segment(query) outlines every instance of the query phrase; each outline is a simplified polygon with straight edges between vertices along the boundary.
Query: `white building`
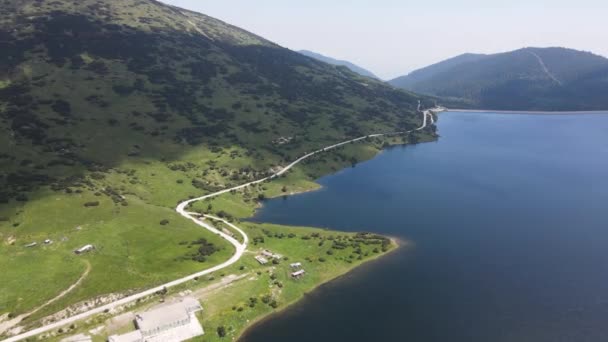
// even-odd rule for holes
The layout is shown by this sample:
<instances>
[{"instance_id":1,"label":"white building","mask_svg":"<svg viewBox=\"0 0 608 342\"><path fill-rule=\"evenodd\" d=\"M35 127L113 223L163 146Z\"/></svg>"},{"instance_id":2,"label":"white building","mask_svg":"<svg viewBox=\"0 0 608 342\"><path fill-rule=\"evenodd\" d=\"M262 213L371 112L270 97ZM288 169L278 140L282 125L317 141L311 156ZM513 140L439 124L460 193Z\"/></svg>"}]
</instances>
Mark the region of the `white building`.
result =
<instances>
[{"instance_id":1,"label":"white building","mask_svg":"<svg viewBox=\"0 0 608 342\"><path fill-rule=\"evenodd\" d=\"M85 253L91 251L96 248L93 245L89 244L88 244L74 251L74 253L79 254Z\"/></svg>"},{"instance_id":2,"label":"white building","mask_svg":"<svg viewBox=\"0 0 608 342\"><path fill-rule=\"evenodd\" d=\"M303 269L292 273L291 274L292 278L298 279L302 277L305 273L305 272Z\"/></svg>"},{"instance_id":3,"label":"white building","mask_svg":"<svg viewBox=\"0 0 608 342\"><path fill-rule=\"evenodd\" d=\"M268 260L262 256L255 256L255 259L262 265L266 265L268 262Z\"/></svg>"},{"instance_id":4,"label":"white building","mask_svg":"<svg viewBox=\"0 0 608 342\"><path fill-rule=\"evenodd\" d=\"M272 253L271 251L267 250L263 250L261 254L266 257L269 258L271 258L279 260L283 258L283 256L279 254Z\"/></svg>"},{"instance_id":5,"label":"white building","mask_svg":"<svg viewBox=\"0 0 608 342\"><path fill-rule=\"evenodd\" d=\"M90 336L83 334L80 334L76 335L61 339L60 342L92 342L92 338Z\"/></svg>"},{"instance_id":6,"label":"white building","mask_svg":"<svg viewBox=\"0 0 608 342\"><path fill-rule=\"evenodd\" d=\"M179 342L191 339L204 334L203 329L194 313L203 309L195 298L187 297L178 302L159 306L152 310L137 314L135 321L138 330L125 334L112 336L107 340L110 342Z\"/></svg>"},{"instance_id":7,"label":"white building","mask_svg":"<svg viewBox=\"0 0 608 342\"><path fill-rule=\"evenodd\" d=\"M114 335L109 337L108 341L111 342L140 342L144 341L143 337L140 330L135 330L135 331L121 335Z\"/></svg>"}]
</instances>

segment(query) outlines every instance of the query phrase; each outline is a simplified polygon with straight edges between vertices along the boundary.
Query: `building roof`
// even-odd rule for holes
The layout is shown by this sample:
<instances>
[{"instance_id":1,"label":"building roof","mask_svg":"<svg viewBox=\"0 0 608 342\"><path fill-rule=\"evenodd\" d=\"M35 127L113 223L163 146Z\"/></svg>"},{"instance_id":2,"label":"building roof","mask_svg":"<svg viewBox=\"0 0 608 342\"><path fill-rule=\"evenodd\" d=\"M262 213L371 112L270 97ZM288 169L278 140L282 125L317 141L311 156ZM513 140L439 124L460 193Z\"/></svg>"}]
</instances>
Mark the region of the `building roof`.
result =
<instances>
[{"instance_id":1,"label":"building roof","mask_svg":"<svg viewBox=\"0 0 608 342\"><path fill-rule=\"evenodd\" d=\"M81 333L82 334L75 335L65 338L61 339L60 342L91 342L92 340L93 339L89 336Z\"/></svg>"},{"instance_id":2,"label":"building roof","mask_svg":"<svg viewBox=\"0 0 608 342\"><path fill-rule=\"evenodd\" d=\"M182 304L188 313L196 312L202 310L202 307L200 303L196 298L190 297L184 297L181 301Z\"/></svg>"},{"instance_id":3,"label":"building roof","mask_svg":"<svg viewBox=\"0 0 608 342\"><path fill-rule=\"evenodd\" d=\"M143 337L140 331L136 330L122 335L114 335L109 337L108 340L110 342L139 342L143 341Z\"/></svg>"},{"instance_id":4,"label":"building roof","mask_svg":"<svg viewBox=\"0 0 608 342\"><path fill-rule=\"evenodd\" d=\"M152 310L135 315L138 328L144 331L148 331L161 326L175 322L190 319L190 313L201 309L200 305L196 299L187 297L182 300L182 301L166 305L160 306Z\"/></svg>"},{"instance_id":5,"label":"building roof","mask_svg":"<svg viewBox=\"0 0 608 342\"><path fill-rule=\"evenodd\" d=\"M90 250L94 248L94 246L90 244L88 244L76 250L76 252L82 252Z\"/></svg>"},{"instance_id":6,"label":"building roof","mask_svg":"<svg viewBox=\"0 0 608 342\"><path fill-rule=\"evenodd\" d=\"M290 275L295 276L299 276L304 274L305 272L304 270L301 270L294 272Z\"/></svg>"},{"instance_id":7,"label":"building roof","mask_svg":"<svg viewBox=\"0 0 608 342\"><path fill-rule=\"evenodd\" d=\"M265 258L261 256L255 256L255 258L259 263L264 264L268 263L268 260Z\"/></svg>"}]
</instances>

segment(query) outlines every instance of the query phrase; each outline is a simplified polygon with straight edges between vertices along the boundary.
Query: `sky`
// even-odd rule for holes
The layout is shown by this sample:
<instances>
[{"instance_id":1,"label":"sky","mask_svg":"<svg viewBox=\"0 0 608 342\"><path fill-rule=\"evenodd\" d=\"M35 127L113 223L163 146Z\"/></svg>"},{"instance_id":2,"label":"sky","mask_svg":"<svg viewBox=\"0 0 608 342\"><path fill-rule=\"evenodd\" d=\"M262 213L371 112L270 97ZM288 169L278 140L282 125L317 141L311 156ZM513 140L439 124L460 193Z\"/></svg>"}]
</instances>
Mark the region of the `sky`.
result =
<instances>
[{"instance_id":1,"label":"sky","mask_svg":"<svg viewBox=\"0 0 608 342\"><path fill-rule=\"evenodd\" d=\"M509 51L528 46L540 47L559 46L588 51L608 57L608 1L604 0L429 0L298 0L161 0L166 3L203 13L250 31L292 50L311 50L334 58L347 60L367 69L384 79L389 79L406 74L414 70L463 53L493 53Z\"/></svg>"}]
</instances>

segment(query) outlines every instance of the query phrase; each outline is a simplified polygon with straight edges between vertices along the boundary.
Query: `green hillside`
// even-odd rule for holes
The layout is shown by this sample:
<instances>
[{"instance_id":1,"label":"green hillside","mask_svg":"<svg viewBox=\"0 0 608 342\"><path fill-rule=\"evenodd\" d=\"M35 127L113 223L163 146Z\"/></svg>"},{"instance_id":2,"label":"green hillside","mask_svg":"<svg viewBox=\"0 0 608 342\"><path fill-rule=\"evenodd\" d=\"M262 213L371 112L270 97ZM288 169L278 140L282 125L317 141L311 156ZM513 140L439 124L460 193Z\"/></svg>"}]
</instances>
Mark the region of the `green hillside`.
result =
<instances>
[{"instance_id":1,"label":"green hillside","mask_svg":"<svg viewBox=\"0 0 608 342\"><path fill-rule=\"evenodd\" d=\"M473 107L490 109L533 110L608 110L608 99L605 95L608 91L608 59L590 53L561 48L526 48L510 52L490 55L478 55L466 54L411 73L389 82L394 86L440 97L463 100Z\"/></svg>"},{"instance_id":2,"label":"green hillside","mask_svg":"<svg viewBox=\"0 0 608 342\"><path fill-rule=\"evenodd\" d=\"M0 0L0 268L3 274L0 284L0 315L25 313L57 295L80 277L89 264L92 269L80 287L36 315L42 316L70 304L108 293L119 293L149 287L227 260L233 247L179 217L173 210L178 201L262 177L307 151L355 136L418 127L422 117L415 111L418 100L429 106L428 100L337 67L300 55L219 20L149 0ZM279 182L218 199L201 209L220 215L248 216L261 198L314 188L313 178L374 155L385 142L377 141L345 148L299 167ZM216 247L211 255L195 256L190 248L203 238ZM88 243L96 246L95 252L78 257L71 251ZM431 126L414 139L431 139L434 134Z\"/></svg>"}]
</instances>

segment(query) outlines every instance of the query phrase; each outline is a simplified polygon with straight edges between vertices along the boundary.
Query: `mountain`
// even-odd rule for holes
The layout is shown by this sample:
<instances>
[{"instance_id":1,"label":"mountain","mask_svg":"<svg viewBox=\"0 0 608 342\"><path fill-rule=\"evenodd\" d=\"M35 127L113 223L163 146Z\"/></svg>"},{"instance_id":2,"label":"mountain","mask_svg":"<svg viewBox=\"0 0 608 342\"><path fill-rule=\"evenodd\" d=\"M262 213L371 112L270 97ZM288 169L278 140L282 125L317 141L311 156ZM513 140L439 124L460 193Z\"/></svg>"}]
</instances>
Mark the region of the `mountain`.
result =
<instances>
[{"instance_id":1,"label":"mountain","mask_svg":"<svg viewBox=\"0 0 608 342\"><path fill-rule=\"evenodd\" d=\"M394 86L417 92L446 98L459 99L469 103L474 107L489 109L528 110L608 110L608 71L608 59L591 53L562 48L526 48L510 52L487 55L467 54L456 57L413 72L406 76L388 82Z\"/></svg>"},{"instance_id":2,"label":"mountain","mask_svg":"<svg viewBox=\"0 0 608 342\"><path fill-rule=\"evenodd\" d=\"M380 79L371 72L365 69L350 62L344 60L340 60L325 56L321 54L306 50L300 50L299 53L304 55L318 60L332 65L343 66L360 75L376 79Z\"/></svg>"},{"instance_id":3,"label":"mountain","mask_svg":"<svg viewBox=\"0 0 608 342\"><path fill-rule=\"evenodd\" d=\"M486 55L480 54L475 54L467 53L446 60L414 71L405 76L398 77L388 82L396 87L407 89L420 82L423 82L437 75L463 63L476 61L486 57Z\"/></svg>"},{"instance_id":4,"label":"mountain","mask_svg":"<svg viewBox=\"0 0 608 342\"><path fill-rule=\"evenodd\" d=\"M40 167L52 175L56 166L62 171L113 165L132 158L165 155L167 150L200 145L218 147L238 146L272 149L272 142L277 136L299 134L309 143L318 142L315 132L326 129L322 136L329 140L369 132L372 128L414 124L417 96L393 90L379 82L363 78L282 48L262 38L212 18L152 1L130 0L117 2L106 0L62 1L3 0L2 4L1 49L3 53L1 75L3 170L13 174L18 168L30 176L2 178L16 192L23 182L34 179ZM54 176L44 181L52 183ZM363 100L355 104L353 99Z\"/></svg>"},{"instance_id":5,"label":"mountain","mask_svg":"<svg viewBox=\"0 0 608 342\"><path fill-rule=\"evenodd\" d=\"M173 210L179 201L258 179L309 151L364 134L418 127L421 121L416 104L431 105L425 98L285 49L263 38L213 18L151 0L0 0L0 247L0 268L3 272L0 287L0 315L23 313L45 302L73 284L88 267L88 278L73 292L35 314L39 315L97 296L143 288L201 270L199 262L218 263L229 258L231 245L187 222ZM357 144L303 164L276 182L252 187L196 209L225 217L250 214L259 199L308 185L319 175L356 162L357 158L372 155L383 142L374 140L369 144ZM220 248L216 255L191 257L187 248L209 243ZM73 250L89 244L96 246L95 253L76 259ZM420 138L433 138L432 130L420 132ZM37 247L24 247L38 241Z\"/></svg>"}]
</instances>

